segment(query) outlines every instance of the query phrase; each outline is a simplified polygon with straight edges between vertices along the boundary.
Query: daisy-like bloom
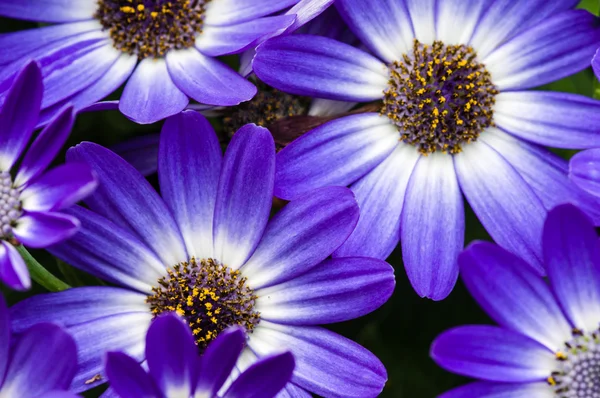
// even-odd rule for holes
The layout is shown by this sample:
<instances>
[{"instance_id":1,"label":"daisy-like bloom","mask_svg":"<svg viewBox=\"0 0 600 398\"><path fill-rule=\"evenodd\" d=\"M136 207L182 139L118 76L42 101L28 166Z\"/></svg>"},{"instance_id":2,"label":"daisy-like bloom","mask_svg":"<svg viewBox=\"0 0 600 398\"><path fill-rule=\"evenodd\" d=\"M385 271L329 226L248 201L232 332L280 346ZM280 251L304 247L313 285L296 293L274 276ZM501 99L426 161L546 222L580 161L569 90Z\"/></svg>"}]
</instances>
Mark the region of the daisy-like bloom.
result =
<instances>
[{"instance_id":1,"label":"daisy-like bloom","mask_svg":"<svg viewBox=\"0 0 600 398\"><path fill-rule=\"evenodd\" d=\"M46 170L67 139L74 121L73 107L68 106L60 110L55 118L38 135L22 158L20 159L31 138L39 117L43 88L40 70L37 64L32 62L25 66L17 75L0 110L0 281L14 289L22 290L30 288L31 282L26 265L15 247L21 244L34 248L42 248L52 245L73 235L79 227L78 219L60 212L83 198L95 189L97 182L90 167L81 163L75 163Z\"/></svg>"},{"instance_id":2,"label":"daisy-like bloom","mask_svg":"<svg viewBox=\"0 0 600 398\"><path fill-rule=\"evenodd\" d=\"M154 398L224 397L273 398L282 390L291 378L294 368L294 359L291 353L287 352L266 357L256 362L236 378L235 382L226 388L224 394L217 394L234 370L237 360L244 348L246 335L241 327L235 326L224 330L208 345L204 354L200 358L195 345L195 339L187 324L173 313L168 313L157 318L150 326L146 338L146 353L148 373L138 364L137 360L120 352L107 352L105 368L111 387L120 398L137 398L141 397Z\"/></svg>"},{"instance_id":3,"label":"daisy-like bloom","mask_svg":"<svg viewBox=\"0 0 600 398\"><path fill-rule=\"evenodd\" d=\"M46 121L68 102L79 110L105 97L128 80L120 99L119 109L127 116L138 123L151 123L182 111L187 105L190 98L205 104L224 106L236 105L253 97L257 91L254 85L214 57L238 53L254 46L264 35L284 29L294 23L295 15L268 16L297 4L299 0L29 0L19 1L0 0L0 15L8 17L56 24L40 28L0 35L0 66L0 104L6 86L13 78L15 72L30 58L41 62L45 85L42 122Z\"/></svg>"},{"instance_id":4,"label":"daisy-like bloom","mask_svg":"<svg viewBox=\"0 0 600 398\"><path fill-rule=\"evenodd\" d=\"M9 311L2 295L0 295L0 398L30 397L43 398L76 398L75 394L65 391L69 386L77 368L76 346L72 337L61 328L55 325L46 323L35 325L28 329L18 336L11 336Z\"/></svg>"},{"instance_id":5,"label":"daisy-like bloom","mask_svg":"<svg viewBox=\"0 0 600 398\"><path fill-rule=\"evenodd\" d=\"M239 324L248 332L247 346L236 366L241 372L261 357L290 349L296 360L296 370L285 391L292 396L311 396L305 390L324 396L371 397L381 392L387 374L380 361L360 345L316 325L352 319L372 311L385 302L393 292L394 280L392 267L382 260L360 257L327 259L352 233L360 212L351 191L343 187L329 187L312 192L289 203L269 221L275 171L275 144L268 130L249 124L235 134L223 158L217 137L207 120L199 113L188 111L167 119L162 131L159 149L159 180L162 199L134 168L109 150L91 143L83 143L67 152L68 161L87 161L99 176L100 188L85 202L91 210L77 207L70 212L81 220L82 228L72 239L48 249L53 255L117 286L87 287L70 289L56 294L38 295L17 304L11 311L17 331L41 320L64 323L78 344L80 369L71 388L78 392L104 382L101 357L104 351L122 351L141 362L144 358L145 335L151 320L163 312L175 311L188 321L200 351L227 327Z\"/></svg>"},{"instance_id":6,"label":"daisy-like bloom","mask_svg":"<svg viewBox=\"0 0 600 398\"><path fill-rule=\"evenodd\" d=\"M600 394L600 244L592 222L582 211L570 204L563 204L550 211L543 229L543 253L549 283L539 276L531 264L498 246L485 242L474 243L459 256L462 277L469 291L480 305L500 326L474 325L462 326L446 331L435 340L431 349L432 358L442 367L453 372L483 380L442 394L443 398L491 397L532 398L593 398Z\"/></svg>"},{"instance_id":7,"label":"daisy-like bloom","mask_svg":"<svg viewBox=\"0 0 600 398\"><path fill-rule=\"evenodd\" d=\"M556 80L588 67L600 37L597 19L583 10L571 10L578 0L540 0L524 1L502 0L337 0L336 7L352 31L373 54L324 37L295 35L271 39L259 46L253 64L255 73L266 83L286 92L330 99L380 104L377 112L367 112L334 120L305 134L278 154L275 195L287 200L315 188L330 185L351 186L361 209L361 218L355 232L333 256L363 255L385 259L400 241L407 273L418 295L438 300L447 297L458 278L457 256L464 244L463 194L488 232L499 244L527 259L542 274L540 236L546 211L561 202L579 203L600 222L600 206L567 179L567 163L541 146L580 148L600 145L600 102L572 94L524 90Z\"/></svg>"}]
</instances>

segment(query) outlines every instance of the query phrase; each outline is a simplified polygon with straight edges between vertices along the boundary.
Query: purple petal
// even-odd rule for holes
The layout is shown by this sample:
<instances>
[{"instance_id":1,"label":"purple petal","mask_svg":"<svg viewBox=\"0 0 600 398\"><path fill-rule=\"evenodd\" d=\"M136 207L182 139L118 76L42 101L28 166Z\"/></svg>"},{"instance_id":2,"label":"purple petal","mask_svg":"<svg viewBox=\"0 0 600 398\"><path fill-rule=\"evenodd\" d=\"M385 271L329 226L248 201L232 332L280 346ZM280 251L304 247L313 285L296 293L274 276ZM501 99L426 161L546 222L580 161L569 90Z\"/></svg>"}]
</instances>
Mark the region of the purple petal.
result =
<instances>
[{"instance_id":1,"label":"purple petal","mask_svg":"<svg viewBox=\"0 0 600 398\"><path fill-rule=\"evenodd\" d=\"M197 350L192 333L186 321L173 313L168 313L155 319L149 328L146 339L146 358L151 376L166 397L181 395L189 396L193 394L194 387L192 383L194 375L198 365L198 359Z\"/></svg>"},{"instance_id":2,"label":"purple petal","mask_svg":"<svg viewBox=\"0 0 600 398\"><path fill-rule=\"evenodd\" d=\"M438 300L446 298L452 290L458 277L457 257L464 245L464 235L465 231L463 201L454 168L452 157L447 154L434 154L425 157L421 156L412 173L406 192L401 220L401 238L403 258L407 273L413 287L420 296Z\"/></svg>"},{"instance_id":3,"label":"purple petal","mask_svg":"<svg viewBox=\"0 0 600 398\"><path fill-rule=\"evenodd\" d=\"M289 352L273 355L262 358L253 364L240 375L223 395L224 398L273 398L284 388L292 376L295 365L294 356Z\"/></svg>"},{"instance_id":4,"label":"purple petal","mask_svg":"<svg viewBox=\"0 0 600 398\"><path fill-rule=\"evenodd\" d=\"M246 341L246 337L244 331L241 327L235 326L226 329L218 335L216 339L208 345L201 359L201 366L197 382L196 393L202 395L201 392L205 392L211 397L217 393L231 374L241 353L244 348Z\"/></svg>"},{"instance_id":5,"label":"purple petal","mask_svg":"<svg viewBox=\"0 0 600 398\"><path fill-rule=\"evenodd\" d=\"M0 0L0 15L12 18L43 22L68 22L91 19L96 11L97 7L97 2L93 0L78 0L76 3L71 0L21 0L17 1L11 0Z\"/></svg>"},{"instance_id":6,"label":"purple petal","mask_svg":"<svg viewBox=\"0 0 600 398\"><path fill-rule=\"evenodd\" d=\"M155 385L152 379L140 365L136 360L121 352L107 352L105 362L105 373L109 380L112 389L121 397L158 398L162 397L162 395Z\"/></svg>"},{"instance_id":7,"label":"purple petal","mask_svg":"<svg viewBox=\"0 0 600 398\"><path fill-rule=\"evenodd\" d=\"M20 72L13 83L0 110L0 169L6 171L11 169L28 143L32 133L37 123L41 104L43 89L41 72L37 63L30 61Z\"/></svg>"},{"instance_id":8,"label":"purple petal","mask_svg":"<svg viewBox=\"0 0 600 398\"><path fill-rule=\"evenodd\" d=\"M80 224L76 218L65 214L53 212L47 212L26 212L25 215L19 218L17 227L13 229L13 233L20 243L33 248L44 248L56 244L69 238L75 234L79 228Z\"/></svg>"},{"instance_id":9,"label":"purple petal","mask_svg":"<svg viewBox=\"0 0 600 398\"><path fill-rule=\"evenodd\" d=\"M549 288L542 278L525 262L511 253L496 245L486 242L477 242L470 245L459 257L459 262L463 281L472 295L488 314L493 319L502 326L521 333L543 344L553 351L563 348L565 342L571 338L571 328L564 317Z\"/></svg>"},{"instance_id":10,"label":"purple petal","mask_svg":"<svg viewBox=\"0 0 600 398\"><path fill-rule=\"evenodd\" d=\"M483 382L473 383L454 389L439 396L438 398L471 398L475 397L480 398L550 398L555 396L555 389L545 381L533 383L487 383Z\"/></svg>"},{"instance_id":11,"label":"purple petal","mask_svg":"<svg viewBox=\"0 0 600 398\"><path fill-rule=\"evenodd\" d=\"M595 74L598 79L600 79L600 47L596 52L592 60L592 67Z\"/></svg>"},{"instance_id":12,"label":"purple petal","mask_svg":"<svg viewBox=\"0 0 600 398\"><path fill-rule=\"evenodd\" d=\"M196 39L195 46L202 54L213 57L242 52L246 49L254 46L265 36L287 28L295 21L295 15L280 15L252 20L240 24L221 26L214 26L208 25L204 27L200 36Z\"/></svg>"},{"instance_id":13,"label":"purple petal","mask_svg":"<svg viewBox=\"0 0 600 398\"><path fill-rule=\"evenodd\" d=\"M290 381L280 393L279 392L278 398L311 398L314 396L308 392L300 387L297 386Z\"/></svg>"},{"instance_id":14,"label":"purple petal","mask_svg":"<svg viewBox=\"0 0 600 398\"><path fill-rule=\"evenodd\" d=\"M286 28L285 33L292 33L320 15L330 7L334 2L334 0L301 0L284 14L289 15L295 15L295 19L292 25Z\"/></svg>"},{"instance_id":15,"label":"purple petal","mask_svg":"<svg viewBox=\"0 0 600 398\"><path fill-rule=\"evenodd\" d=\"M358 344L337 334L322 328L301 326L287 326L270 323L263 320L260 325L249 337L249 347L260 356L269 355L281 349L289 349L295 357L296 365L292 381L296 384L320 396L366 397L374 397L380 393L387 379L387 375L384 367L374 355Z\"/></svg>"},{"instance_id":16,"label":"purple petal","mask_svg":"<svg viewBox=\"0 0 600 398\"><path fill-rule=\"evenodd\" d=\"M269 223L252 257L244 264L242 272L251 280L254 289L275 285L289 280L308 271L324 260L347 239L352 232L359 218L359 210L353 195L349 189L342 187L328 187L312 191L286 205Z\"/></svg>"},{"instance_id":17,"label":"purple petal","mask_svg":"<svg viewBox=\"0 0 600 398\"><path fill-rule=\"evenodd\" d=\"M540 199L547 211L559 204L566 203L572 203L577 205L600 224L600 200L591 196L571 182L567 177L568 169L567 161L545 148L522 141L494 128L489 128L480 139L501 154L519 173Z\"/></svg>"},{"instance_id":18,"label":"purple petal","mask_svg":"<svg viewBox=\"0 0 600 398\"><path fill-rule=\"evenodd\" d=\"M461 188L469 203L485 228L496 242L510 251L519 255L537 269L540 274L544 272L541 263L541 232L546 213L542 203L530 187L513 167L497 152L483 142L479 141L468 144L460 154L454 156L455 166Z\"/></svg>"},{"instance_id":19,"label":"purple petal","mask_svg":"<svg viewBox=\"0 0 600 398\"><path fill-rule=\"evenodd\" d=\"M589 149L575 154L571 159L569 165L569 178L580 188L600 198L600 149Z\"/></svg>"},{"instance_id":20,"label":"purple petal","mask_svg":"<svg viewBox=\"0 0 600 398\"><path fill-rule=\"evenodd\" d=\"M381 99L388 83L388 69L385 64L369 54L352 46L324 37L309 35L292 35L270 39L258 47L253 63L255 73L264 82L280 90L293 94L348 101L365 102Z\"/></svg>"},{"instance_id":21,"label":"purple petal","mask_svg":"<svg viewBox=\"0 0 600 398\"><path fill-rule=\"evenodd\" d=\"M79 396L74 393L67 391L51 391L40 396L39 398L80 398Z\"/></svg>"},{"instance_id":22,"label":"purple petal","mask_svg":"<svg viewBox=\"0 0 600 398\"><path fill-rule=\"evenodd\" d=\"M377 2L356 0L337 0L335 4L340 14L354 34L375 54L388 63L401 59L402 54L406 53L412 48L414 36L411 17L404 1L390 0L382 0Z\"/></svg>"},{"instance_id":23,"label":"purple petal","mask_svg":"<svg viewBox=\"0 0 600 398\"><path fill-rule=\"evenodd\" d=\"M151 289L166 272L165 267L158 257L136 237L126 230L103 217L82 207L74 206L65 212L77 218L81 223L81 228L77 234L70 239L47 249L55 256L87 272L106 280L147 294L151 294Z\"/></svg>"},{"instance_id":24,"label":"purple petal","mask_svg":"<svg viewBox=\"0 0 600 398\"><path fill-rule=\"evenodd\" d=\"M389 119L382 117L375 113L367 113L339 118L314 129L293 142L278 153L277 158L275 195L285 199L290 199L316 188L335 185L348 186L366 174L388 157L397 146L399 137L397 129L389 123Z\"/></svg>"},{"instance_id":25,"label":"purple petal","mask_svg":"<svg viewBox=\"0 0 600 398\"><path fill-rule=\"evenodd\" d=\"M235 133L226 151L218 187L214 219L213 237L214 241L214 253L217 259L234 269L239 268L252 254L259 243L268 220L272 202L275 167L275 147L273 139L268 130L249 123Z\"/></svg>"},{"instance_id":26,"label":"purple petal","mask_svg":"<svg viewBox=\"0 0 600 398\"><path fill-rule=\"evenodd\" d=\"M157 172L158 168L158 158L160 135L159 133L132 138L110 147L109 149L121 157L130 164L144 176L148 176Z\"/></svg>"},{"instance_id":27,"label":"purple petal","mask_svg":"<svg viewBox=\"0 0 600 398\"><path fill-rule=\"evenodd\" d=\"M496 104L494 110L494 120L499 127L513 135L532 142L553 147L566 148L587 148L600 146L600 101L573 94L538 91L502 92L496 98Z\"/></svg>"},{"instance_id":28,"label":"purple petal","mask_svg":"<svg viewBox=\"0 0 600 398\"><path fill-rule=\"evenodd\" d=\"M137 237L155 252L165 265L171 266L187 259L187 254L177 225L166 205L151 185L130 165L111 151L96 144L84 142L69 150L67 154L67 162L84 162L90 165L97 176L100 185L93 195L89 196L85 201L92 210L124 228Z\"/></svg>"},{"instance_id":29,"label":"purple petal","mask_svg":"<svg viewBox=\"0 0 600 398\"><path fill-rule=\"evenodd\" d=\"M326 260L306 273L290 281L257 291L256 309L261 313L261 318L273 322L294 325L314 325L346 321L368 314L381 306L389 299L394 289L394 270L389 264L381 260L359 257L349 257Z\"/></svg>"},{"instance_id":30,"label":"purple petal","mask_svg":"<svg viewBox=\"0 0 600 398\"><path fill-rule=\"evenodd\" d=\"M485 0L467 0L465 1L438 1L435 19L437 40L441 41L447 45L457 45L469 42L476 28L491 30L488 37L493 40L492 34L499 33L490 28L498 27L498 23L479 27L479 21L483 15L487 15L488 10L494 10L494 15L489 16L497 20L497 12L503 9L497 6L507 1ZM488 42L484 40L480 40L481 42L477 48L478 53ZM512 19L508 25L512 28L509 33L514 33L515 29ZM509 19L507 14L501 14L503 18L499 21L503 22ZM526 6L521 3L521 8ZM502 25L502 29L506 28Z\"/></svg>"},{"instance_id":31,"label":"purple petal","mask_svg":"<svg viewBox=\"0 0 600 398\"><path fill-rule=\"evenodd\" d=\"M501 91L530 88L561 79L588 67L600 41L600 29L597 29L597 18L585 10L570 10L547 18L532 28L518 35L498 48L489 55L481 58L482 62L493 77L494 83Z\"/></svg>"},{"instance_id":32,"label":"purple petal","mask_svg":"<svg viewBox=\"0 0 600 398\"><path fill-rule=\"evenodd\" d=\"M400 238L400 227L401 215L405 199L405 194L411 174L420 156L413 146L401 144L396 144L396 149L379 165L350 187L355 194L361 213L357 227L347 241L334 253L334 257L357 256L363 256L384 259L388 257L397 245Z\"/></svg>"},{"instance_id":33,"label":"purple petal","mask_svg":"<svg viewBox=\"0 0 600 398\"><path fill-rule=\"evenodd\" d=\"M37 179L22 192L21 199L23 203L23 209L29 212L50 211L57 211L68 207L76 203L90 194L96 189L98 183L90 167L84 163L73 163L61 165L45 173Z\"/></svg>"},{"instance_id":34,"label":"purple petal","mask_svg":"<svg viewBox=\"0 0 600 398\"><path fill-rule=\"evenodd\" d=\"M550 211L544 227L543 242L544 258L547 271L553 291L563 310L575 328L592 332L597 330L600 317L600 250L598 238L593 224L579 209L571 205L561 205Z\"/></svg>"},{"instance_id":35,"label":"purple petal","mask_svg":"<svg viewBox=\"0 0 600 398\"><path fill-rule=\"evenodd\" d=\"M153 123L178 113L185 109L189 102L188 96L183 93L174 83L168 71L166 61L162 59L146 58L140 62L126 85L120 100L119 108L122 113L137 123L144 124Z\"/></svg>"},{"instance_id":36,"label":"purple petal","mask_svg":"<svg viewBox=\"0 0 600 398\"><path fill-rule=\"evenodd\" d=\"M34 326L27 330L16 341L2 389L2 394L6 396L23 397L35 397L47 392L58 389L67 389L74 375L77 368L76 346L73 338L57 325L43 323Z\"/></svg>"},{"instance_id":37,"label":"purple petal","mask_svg":"<svg viewBox=\"0 0 600 398\"><path fill-rule=\"evenodd\" d=\"M70 106L63 109L37 137L25 155L19 169L15 182L20 187L36 177L44 171L56 156L64 144L69 135L74 123L75 115L73 108Z\"/></svg>"},{"instance_id":38,"label":"purple petal","mask_svg":"<svg viewBox=\"0 0 600 398\"><path fill-rule=\"evenodd\" d=\"M0 294L0 325L4 325L0 329L0 389L8 366L10 351L11 341L11 337L10 318L8 308L5 300L2 294Z\"/></svg>"},{"instance_id":39,"label":"purple petal","mask_svg":"<svg viewBox=\"0 0 600 398\"><path fill-rule=\"evenodd\" d=\"M185 111L166 120L162 130L159 154L159 179L162 196L175 217L181 231L190 255L200 258L208 258L213 256L213 219L222 159L221 147L217 136L207 119L196 111Z\"/></svg>"},{"instance_id":40,"label":"purple petal","mask_svg":"<svg viewBox=\"0 0 600 398\"><path fill-rule=\"evenodd\" d=\"M224 106L232 106L251 99L256 94L257 90L255 86L228 66L217 60L202 54L193 48L183 50L169 51L166 58L169 73L176 86L187 95L197 101L204 104Z\"/></svg>"},{"instance_id":41,"label":"purple petal","mask_svg":"<svg viewBox=\"0 0 600 398\"><path fill-rule=\"evenodd\" d=\"M16 290L28 290L31 286L31 281L28 269L24 261L19 253L13 245L3 240L2 239L0 247L0 281L1 281L10 288Z\"/></svg>"},{"instance_id":42,"label":"purple petal","mask_svg":"<svg viewBox=\"0 0 600 398\"><path fill-rule=\"evenodd\" d=\"M557 364L554 352L528 337L513 331L493 326L462 326L446 331L436 338L431 347L431 356L438 365L449 371L470 377L492 381L509 382L526 382L542 380L549 376L556 368Z\"/></svg>"},{"instance_id":43,"label":"purple petal","mask_svg":"<svg viewBox=\"0 0 600 398\"><path fill-rule=\"evenodd\" d=\"M300 0L281 0L277 1L267 0L220 0L218 1L207 3L205 23L208 25L228 25L237 24L275 13L276 12L288 8Z\"/></svg>"}]
</instances>

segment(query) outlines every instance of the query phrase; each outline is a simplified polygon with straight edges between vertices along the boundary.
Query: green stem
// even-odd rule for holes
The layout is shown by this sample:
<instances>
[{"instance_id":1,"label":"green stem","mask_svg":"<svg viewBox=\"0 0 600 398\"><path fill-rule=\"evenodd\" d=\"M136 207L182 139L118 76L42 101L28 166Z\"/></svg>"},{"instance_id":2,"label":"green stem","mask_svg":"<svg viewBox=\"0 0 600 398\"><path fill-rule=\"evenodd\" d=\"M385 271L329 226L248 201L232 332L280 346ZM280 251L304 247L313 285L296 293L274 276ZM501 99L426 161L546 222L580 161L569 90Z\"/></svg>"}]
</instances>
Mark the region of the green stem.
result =
<instances>
[{"instance_id":1,"label":"green stem","mask_svg":"<svg viewBox=\"0 0 600 398\"><path fill-rule=\"evenodd\" d=\"M70 288L70 286L56 277L47 270L26 250L24 246L20 245L16 247L27 265L31 278L49 291L52 292L62 291Z\"/></svg>"}]
</instances>

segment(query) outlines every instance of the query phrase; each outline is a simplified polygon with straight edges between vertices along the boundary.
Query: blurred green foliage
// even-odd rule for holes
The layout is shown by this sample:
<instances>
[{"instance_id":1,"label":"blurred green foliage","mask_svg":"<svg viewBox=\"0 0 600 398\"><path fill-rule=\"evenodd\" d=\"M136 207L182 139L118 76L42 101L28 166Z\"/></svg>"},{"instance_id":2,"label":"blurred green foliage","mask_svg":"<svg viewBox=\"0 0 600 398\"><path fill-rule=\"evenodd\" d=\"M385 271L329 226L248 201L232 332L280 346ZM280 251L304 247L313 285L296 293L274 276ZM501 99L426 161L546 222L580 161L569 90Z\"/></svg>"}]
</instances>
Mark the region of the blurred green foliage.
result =
<instances>
[{"instance_id":1,"label":"blurred green foliage","mask_svg":"<svg viewBox=\"0 0 600 398\"><path fill-rule=\"evenodd\" d=\"M436 366L429 357L429 347L432 340L440 333L449 328L464 324L492 323L472 299L460 281L454 291L446 300L439 302L419 298L412 289L404 271L400 249L399 248L387 259L396 269L397 286L394 295L382 308L363 318L329 326L334 330L368 348L380 358L388 369L389 380L381 397L432 398L449 389L465 383L467 379L448 373ZM65 149L82 141L94 141L107 147L131 137L160 131L161 123L143 126L135 124L116 112L103 112L80 115ZM600 98L600 85L589 69L572 76L544 86L539 89L569 92ZM54 259L43 251L32 251L36 258L53 272L62 277L73 286L100 284L99 280ZM469 207L465 202L466 214L466 244L475 240L491 240ZM13 21L0 18L0 32L5 32L35 27L32 23ZM29 293L19 293L2 290L11 304L31 295L45 292L37 284ZM600 12L600 0L583 0L579 6L588 10L597 16ZM101 389L86 393L86 397L97 397ZM556 151L566 158L571 155L572 151ZM157 177L150 177L150 181L156 186ZM61 163L65 158L58 158L55 163Z\"/></svg>"}]
</instances>

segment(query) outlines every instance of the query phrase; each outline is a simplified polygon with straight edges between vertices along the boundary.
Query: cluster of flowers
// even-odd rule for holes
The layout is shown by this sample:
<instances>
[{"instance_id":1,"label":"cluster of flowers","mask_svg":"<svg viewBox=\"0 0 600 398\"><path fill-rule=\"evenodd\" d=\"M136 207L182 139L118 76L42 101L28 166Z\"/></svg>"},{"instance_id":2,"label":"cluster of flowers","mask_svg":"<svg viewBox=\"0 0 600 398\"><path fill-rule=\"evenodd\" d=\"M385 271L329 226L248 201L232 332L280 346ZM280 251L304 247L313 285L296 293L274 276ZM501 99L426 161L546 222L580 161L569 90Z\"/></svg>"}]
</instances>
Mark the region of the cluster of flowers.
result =
<instances>
[{"instance_id":1,"label":"cluster of flowers","mask_svg":"<svg viewBox=\"0 0 600 398\"><path fill-rule=\"evenodd\" d=\"M9 289L28 290L33 278L55 292L33 296L8 308L0 295L0 397L67 398L108 382L104 397L140 398L223 397L373 397L380 394L388 378L383 363L363 346L319 326L353 319L376 310L391 297L395 285L393 268L385 260L400 242L407 276L419 296L441 301L451 293L459 274L475 299L500 326L462 326L443 333L432 343L431 356L443 369L482 380L445 393L444 398L600 397L600 243L594 227L600 224L600 148L600 102L586 97L531 89L593 66L600 73L594 54L600 45L600 20L567 0L0 0L0 16L47 23L44 27L0 35L0 281ZM111 150L87 141L67 150L65 163L47 170L66 142L78 113L116 109L138 124L165 120L160 135L121 144ZM71 288L38 265L24 247L43 248L62 261L103 280L107 284ZM496 244L476 241L464 249L464 197ZM207 117L217 115L228 130L226 151ZM567 162L545 148L585 149ZM216 57L240 53L237 73ZM144 177L157 171L160 194ZM102 100L125 84L118 101ZM273 196L288 203L273 206Z\"/></svg>"}]
</instances>

